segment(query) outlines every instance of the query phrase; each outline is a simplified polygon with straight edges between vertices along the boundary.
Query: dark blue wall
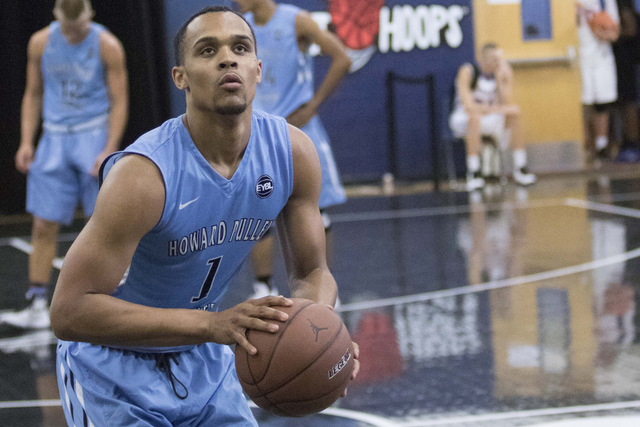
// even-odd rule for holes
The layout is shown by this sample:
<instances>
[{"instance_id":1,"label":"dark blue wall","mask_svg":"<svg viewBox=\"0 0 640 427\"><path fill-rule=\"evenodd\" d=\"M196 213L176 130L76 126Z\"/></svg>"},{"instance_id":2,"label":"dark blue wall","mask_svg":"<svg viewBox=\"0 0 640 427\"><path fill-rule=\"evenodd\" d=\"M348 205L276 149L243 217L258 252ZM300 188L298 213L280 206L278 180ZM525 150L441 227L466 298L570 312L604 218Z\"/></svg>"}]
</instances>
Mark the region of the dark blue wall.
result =
<instances>
[{"instance_id":1,"label":"dark blue wall","mask_svg":"<svg viewBox=\"0 0 640 427\"><path fill-rule=\"evenodd\" d=\"M387 46L374 42L375 52L367 63L344 80L336 93L322 105L320 113L329 134L339 168L345 182L376 180L390 168L387 155L388 133L385 78L389 72L405 77L422 77L433 72L436 80L439 129L445 140L449 135L446 117L448 112L451 89L457 70L462 63L472 60L474 56L474 47L471 0L386 0L381 16L388 16L387 25L381 27L382 34L387 34ZM425 86L395 83L396 135L398 147L397 165L399 178L423 178L432 176L431 157L433 152L429 126L429 99ZM202 0L183 1L165 0L167 39L170 43L181 24L193 13L213 2ZM292 0L289 2L313 12L328 12L327 0ZM172 87L172 103L174 116L184 112L184 95ZM329 65L327 58L318 57L316 61L316 84L320 82ZM419 33L417 39L419 46L411 46L417 37L389 37L389 32L400 34ZM352 8L360 2L372 4L372 0L341 0ZM448 24L445 19L454 19L457 12L462 38L455 22ZM226 0L213 1L218 4L231 4ZM401 42L408 43L399 52ZM173 61L172 51L168 60ZM389 50L383 54L380 48Z\"/></svg>"}]
</instances>

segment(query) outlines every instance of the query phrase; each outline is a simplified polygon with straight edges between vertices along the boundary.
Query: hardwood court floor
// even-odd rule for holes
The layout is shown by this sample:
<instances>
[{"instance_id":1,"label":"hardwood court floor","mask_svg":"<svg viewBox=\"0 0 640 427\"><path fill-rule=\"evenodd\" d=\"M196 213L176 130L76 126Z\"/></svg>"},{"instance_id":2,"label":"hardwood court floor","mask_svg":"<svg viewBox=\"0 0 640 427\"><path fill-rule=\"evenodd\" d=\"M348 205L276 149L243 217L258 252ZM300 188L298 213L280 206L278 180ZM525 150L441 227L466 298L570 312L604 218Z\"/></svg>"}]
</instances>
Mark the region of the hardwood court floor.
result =
<instances>
[{"instance_id":1,"label":"hardwood court floor","mask_svg":"<svg viewBox=\"0 0 640 427\"><path fill-rule=\"evenodd\" d=\"M332 270L339 284L343 319L361 348L362 372L346 398L325 414L301 419L280 419L255 410L261 426L476 426L507 427L524 426L583 427L640 425L640 316L635 308L640 298L640 170L637 174L548 177L531 188L489 187L481 193L403 191L400 196L383 196L371 191L331 210L333 225ZM0 426L64 426L55 379L54 340L49 330L26 333L4 329L0 338ZM0 224L0 310L11 309L21 302L27 266L28 223ZM224 299L226 307L245 299L251 293L251 269L245 266ZM69 247L81 223L64 231L59 246L62 255ZM277 259L275 281L283 285L285 278L282 261Z\"/></svg>"}]
</instances>

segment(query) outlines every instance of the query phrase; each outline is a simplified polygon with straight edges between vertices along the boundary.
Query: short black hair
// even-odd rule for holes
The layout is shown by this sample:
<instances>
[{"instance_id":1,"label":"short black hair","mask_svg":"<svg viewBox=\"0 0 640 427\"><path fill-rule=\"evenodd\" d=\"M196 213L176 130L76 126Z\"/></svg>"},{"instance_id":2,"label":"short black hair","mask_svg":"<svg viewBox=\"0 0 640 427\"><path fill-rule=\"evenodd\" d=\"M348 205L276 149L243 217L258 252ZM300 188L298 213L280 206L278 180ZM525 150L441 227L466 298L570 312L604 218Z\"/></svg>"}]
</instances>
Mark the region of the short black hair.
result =
<instances>
[{"instance_id":1,"label":"short black hair","mask_svg":"<svg viewBox=\"0 0 640 427\"><path fill-rule=\"evenodd\" d=\"M253 29L249 23L244 17L243 15L225 6L208 6L193 15L181 26L174 39L174 50L176 66L181 66L183 62L184 44L184 37L188 26L193 20L202 15L209 13L230 12L240 17L250 28L254 43L255 52L257 55L257 48L256 37Z\"/></svg>"}]
</instances>

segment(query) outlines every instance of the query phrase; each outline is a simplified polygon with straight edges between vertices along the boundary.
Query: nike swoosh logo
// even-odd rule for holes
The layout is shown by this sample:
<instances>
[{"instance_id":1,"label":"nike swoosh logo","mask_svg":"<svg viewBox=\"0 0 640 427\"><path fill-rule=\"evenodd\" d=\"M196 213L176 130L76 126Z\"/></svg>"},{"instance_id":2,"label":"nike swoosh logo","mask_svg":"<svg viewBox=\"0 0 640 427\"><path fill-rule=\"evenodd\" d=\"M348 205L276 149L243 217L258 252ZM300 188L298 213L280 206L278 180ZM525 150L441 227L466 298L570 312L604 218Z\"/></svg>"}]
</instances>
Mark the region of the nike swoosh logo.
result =
<instances>
[{"instance_id":1,"label":"nike swoosh logo","mask_svg":"<svg viewBox=\"0 0 640 427\"><path fill-rule=\"evenodd\" d=\"M185 209L184 208L198 200L200 197L201 196L197 197L197 198L187 202L183 204L181 203L179 206L179 210Z\"/></svg>"}]
</instances>

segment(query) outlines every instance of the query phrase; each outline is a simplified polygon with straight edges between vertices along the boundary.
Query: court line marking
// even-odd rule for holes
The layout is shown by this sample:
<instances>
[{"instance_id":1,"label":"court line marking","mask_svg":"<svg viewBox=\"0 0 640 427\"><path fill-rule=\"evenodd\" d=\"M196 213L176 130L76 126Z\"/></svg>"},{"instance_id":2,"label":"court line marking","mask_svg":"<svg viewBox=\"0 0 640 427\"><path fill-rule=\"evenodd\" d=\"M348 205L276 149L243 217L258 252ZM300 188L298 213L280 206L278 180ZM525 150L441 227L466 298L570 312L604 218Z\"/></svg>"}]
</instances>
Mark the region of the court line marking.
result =
<instances>
[{"instance_id":1,"label":"court line marking","mask_svg":"<svg viewBox=\"0 0 640 427\"><path fill-rule=\"evenodd\" d=\"M544 207L565 206L565 199L545 199L523 202L519 201L495 203L484 203L438 207L420 208L414 208L395 210L344 213L340 214L331 214L330 216L332 223L338 223L395 219L414 218L455 214L469 213L477 211L486 211L499 210L508 208L513 209L538 208Z\"/></svg>"},{"instance_id":2,"label":"court line marking","mask_svg":"<svg viewBox=\"0 0 640 427\"><path fill-rule=\"evenodd\" d=\"M619 402L603 404L586 405L558 408L551 408L532 410L497 413L450 418L437 419L437 420L414 421L398 424L399 427L427 427L451 424L457 424L511 419L537 417L538 416L548 416L610 410L640 408L640 401L632 401L628 402Z\"/></svg>"},{"instance_id":3,"label":"court line marking","mask_svg":"<svg viewBox=\"0 0 640 427\"><path fill-rule=\"evenodd\" d=\"M640 219L640 210L596 202L572 198L565 199L565 205L578 208L606 213L633 218Z\"/></svg>"},{"instance_id":4,"label":"court line marking","mask_svg":"<svg viewBox=\"0 0 640 427\"><path fill-rule=\"evenodd\" d=\"M33 248L31 244L30 244L24 240L17 238L11 238L9 241L9 246L13 247L27 254L31 254L33 252ZM57 269L60 270L62 267L64 259L57 257L52 260L52 266Z\"/></svg>"},{"instance_id":5,"label":"court line marking","mask_svg":"<svg viewBox=\"0 0 640 427\"><path fill-rule=\"evenodd\" d=\"M58 236L56 241L59 243L64 242L72 242L76 239L79 234L77 231L73 233L60 233ZM0 238L0 247L5 246L11 246L11 241L16 238L23 240L29 239L29 236L15 236L17 237Z\"/></svg>"},{"instance_id":6,"label":"court line marking","mask_svg":"<svg viewBox=\"0 0 640 427\"><path fill-rule=\"evenodd\" d=\"M451 289L429 292L398 297L367 301L356 303L344 304L336 311L345 312L364 310L431 300L474 293L541 281L589 271L613 265L640 257L640 247L630 251L605 258L554 270L517 277L497 280L484 283Z\"/></svg>"},{"instance_id":7,"label":"court line marking","mask_svg":"<svg viewBox=\"0 0 640 427\"><path fill-rule=\"evenodd\" d=\"M350 410L339 408L329 408L319 413L326 415L331 415L340 417L364 422L376 427L400 427L402 424L371 414ZM36 407L48 407L61 406L61 400L34 400L10 401L0 402L0 409L12 409ZM249 406L255 408L258 406L249 400Z\"/></svg>"}]
</instances>

